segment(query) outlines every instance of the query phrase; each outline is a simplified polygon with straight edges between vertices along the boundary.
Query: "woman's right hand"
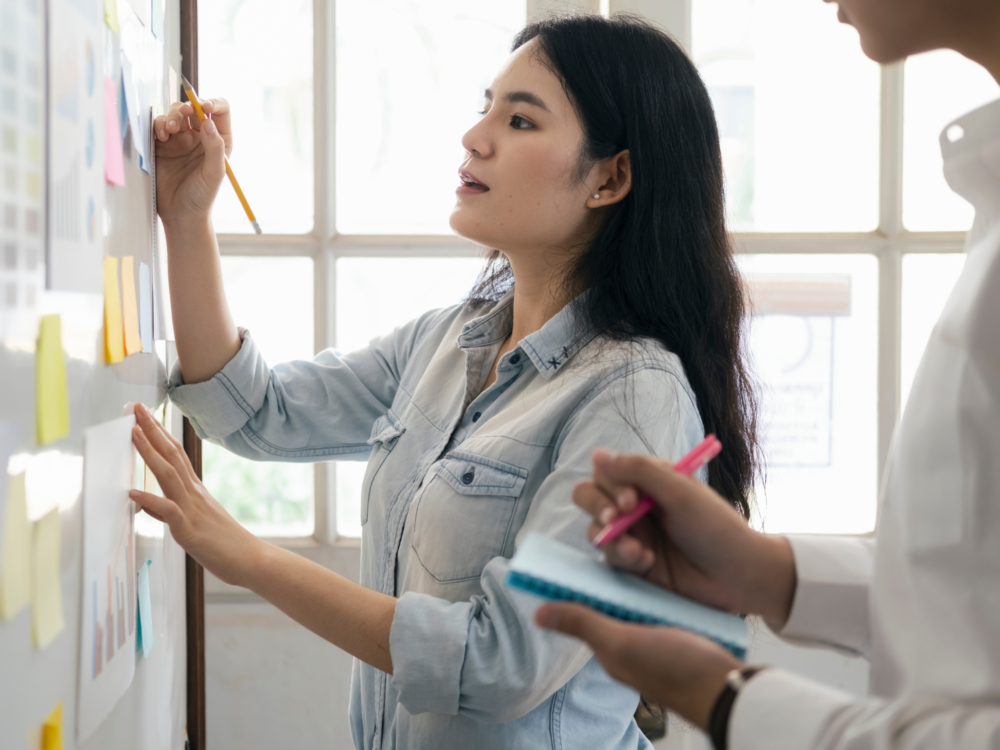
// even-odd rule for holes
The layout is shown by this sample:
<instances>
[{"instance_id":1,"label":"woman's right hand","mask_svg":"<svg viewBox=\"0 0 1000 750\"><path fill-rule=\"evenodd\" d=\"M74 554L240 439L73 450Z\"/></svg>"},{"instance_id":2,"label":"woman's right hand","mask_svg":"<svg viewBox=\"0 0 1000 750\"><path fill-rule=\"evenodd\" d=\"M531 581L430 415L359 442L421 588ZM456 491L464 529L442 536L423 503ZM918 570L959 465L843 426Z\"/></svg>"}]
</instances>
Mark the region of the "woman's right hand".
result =
<instances>
[{"instance_id":1,"label":"woman's right hand","mask_svg":"<svg viewBox=\"0 0 1000 750\"><path fill-rule=\"evenodd\" d=\"M225 158L232 150L232 136L229 103L223 99L202 100L203 111L212 118L200 122L190 103L173 102L166 114L157 117L153 123L156 153L157 203L159 213L165 224L194 219L207 219L225 174Z\"/></svg>"},{"instance_id":2,"label":"woman's right hand","mask_svg":"<svg viewBox=\"0 0 1000 750\"><path fill-rule=\"evenodd\" d=\"M734 508L706 484L673 471L671 463L645 456L620 454L598 449L593 456L594 478L577 483L572 500L593 518L588 534L591 540L607 523L634 509L641 495L653 498L657 506L627 532L603 548L610 563L693 600L728 612L760 615L776 626L787 621L796 585L795 564L790 545L784 538L754 532Z\"/></svg>"}]
</instances>

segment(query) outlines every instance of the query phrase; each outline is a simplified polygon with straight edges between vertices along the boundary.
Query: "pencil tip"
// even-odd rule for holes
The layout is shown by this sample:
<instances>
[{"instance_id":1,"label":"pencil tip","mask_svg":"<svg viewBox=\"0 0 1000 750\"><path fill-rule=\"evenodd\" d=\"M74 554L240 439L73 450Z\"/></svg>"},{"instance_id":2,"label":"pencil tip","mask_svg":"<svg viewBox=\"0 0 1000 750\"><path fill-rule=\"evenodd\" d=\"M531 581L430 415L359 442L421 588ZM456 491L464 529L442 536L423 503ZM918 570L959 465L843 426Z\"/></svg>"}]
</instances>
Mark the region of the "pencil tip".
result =
<instances>
[{"instance_id":1,"label":"pencil tip","mask_svg":"<svg viewBox=\"0 0 1000 750\"><path fill-rule=\"evenodd\" d=\"M257 221L255 219L253 222L252 220L252 225L256 234L258 235L262 235L262 231Z\"/></svg>"}]
</instances>

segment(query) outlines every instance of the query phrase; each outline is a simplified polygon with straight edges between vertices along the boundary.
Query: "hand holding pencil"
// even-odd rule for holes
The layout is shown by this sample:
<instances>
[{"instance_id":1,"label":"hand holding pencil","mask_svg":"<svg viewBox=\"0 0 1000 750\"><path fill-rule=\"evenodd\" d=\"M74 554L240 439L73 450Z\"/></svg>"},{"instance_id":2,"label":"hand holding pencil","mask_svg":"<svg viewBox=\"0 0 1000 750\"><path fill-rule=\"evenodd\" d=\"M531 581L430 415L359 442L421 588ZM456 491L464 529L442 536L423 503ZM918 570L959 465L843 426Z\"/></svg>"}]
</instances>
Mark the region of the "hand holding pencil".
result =
<instances>
[{"instance_id":1,"label":"hand holding pencil","mask_svg":"<svg viewBox=\"0 0 1000 750\"><path fill-rule=\"evenodd\" d=\"M199 100L191 88L189 96L200 106L201 118L192 101L171 103L166 114L156 117L153 124L157 163L157 201L159 214L165 223L177 221L208 220L217 194L224 180L228 175L257 234L262 233L225 157L231 152L233 140L229 102L220 98Z\"/></svg>"}]
</instances>

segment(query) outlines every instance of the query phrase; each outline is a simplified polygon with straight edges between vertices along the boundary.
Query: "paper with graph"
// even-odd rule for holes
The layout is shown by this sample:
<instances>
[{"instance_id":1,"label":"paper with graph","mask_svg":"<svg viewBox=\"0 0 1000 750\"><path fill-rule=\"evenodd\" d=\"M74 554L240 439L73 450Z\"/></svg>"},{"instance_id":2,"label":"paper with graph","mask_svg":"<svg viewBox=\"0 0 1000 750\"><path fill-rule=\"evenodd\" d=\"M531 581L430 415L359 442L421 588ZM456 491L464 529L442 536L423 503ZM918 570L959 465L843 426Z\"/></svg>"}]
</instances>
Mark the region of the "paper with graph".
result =
<instances>
[{"instance_id":1,"label":"paper with graph","mask_svg":"<svg viewBox=\"0 0 1000 750\"><path fill-rule=\"evenodd\" d=\"M103 224L105 181L105 143L104 120L105 96L103 66L103 12L100 0L53 0L49 16L50 32L49 57L50 69L49 104L50 121L49 261L48 275L50 289L102 293L101 259L104 253Z\"/></svg>"},{"instance_id":2,"label":"paper with graph","mask_svg":"<svg viewBox=\"0 0 1000 750\"><path fill-rule=\"evenodd\" d=\"M137 599L134 542L134 509L128 494L133 485L136 460L130 433L136 420L132 415L85 430L84 438L83 547L82 611L77 734L80 742L86 739L108 715L132 682L135 668L136 606Z\"/></svg>"}]
</instances>

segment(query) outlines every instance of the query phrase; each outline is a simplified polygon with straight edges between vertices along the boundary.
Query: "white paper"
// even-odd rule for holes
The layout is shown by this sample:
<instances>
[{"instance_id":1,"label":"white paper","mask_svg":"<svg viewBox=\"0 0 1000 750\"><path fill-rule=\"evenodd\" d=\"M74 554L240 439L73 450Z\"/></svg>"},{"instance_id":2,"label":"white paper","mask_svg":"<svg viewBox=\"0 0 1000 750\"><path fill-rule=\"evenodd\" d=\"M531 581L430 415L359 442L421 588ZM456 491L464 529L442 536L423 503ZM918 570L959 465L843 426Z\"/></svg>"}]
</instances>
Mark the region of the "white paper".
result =
<instances>
[{"instance_id":1,"label":"white paper","mask_svg":"<svg viewBox=\"0 0 1000 750\"><path fill-rule=\"evenodd\" d=\"M138 117L139 109L136 86L134 80L132 66L131 62L124 52L120 52L123 83L128 122L133 132L133 142L138 125Z\"/></svg>"},{"instance_id":2,"label":"white paper","mask_svg":"<svg viewBox=\"0 0 1000 750\"><path fill-rule=\"evenodd\" d=\"M82 744L108 715L131 684L135 668L136 602L136 580L134 542L134 508L127 494L133 486L136 458L131 436L135 418L131 415L86 430L84 435L83 546L83 564L77 738Z\"/></svg>"},{"instance_id":3,"label":"white paper","mask_svg":"<svg viewBox=\"0 0 1000 750\"><path fill-rule=\"evenodd\" d=\"M140 22L146 27L148 28L150 24L150 17L151 5L150 0L128 0L128 3L135 13Z\"/></svg>"},{"instance_id":4,"label":"white paper","mask_svg":"<svg viewBox=\"0 0 1000 750\"><path fill-rule=\"evenodd\" d=\"M9 481L7 471L9 458L17 448L19 440L19 431L16 423L12 421L1 421L0 426L0 561L3 557L4 523L5 523L7 494Z\"/></svg>"},{"instance_id":5,"label":"white paper","mask_svg":"<svg viewBox=\"0 0 1000 750\"><path fill-rule=\"evenodd\" d=\"M47 221L49 229L48 277L49 289L103 293L102 259L104 254L103 222L105 185L104 122L103 6L100 0L52 0L49 15L50 34L49 61L50 184Z\"/></svg>"}]
</instances>

